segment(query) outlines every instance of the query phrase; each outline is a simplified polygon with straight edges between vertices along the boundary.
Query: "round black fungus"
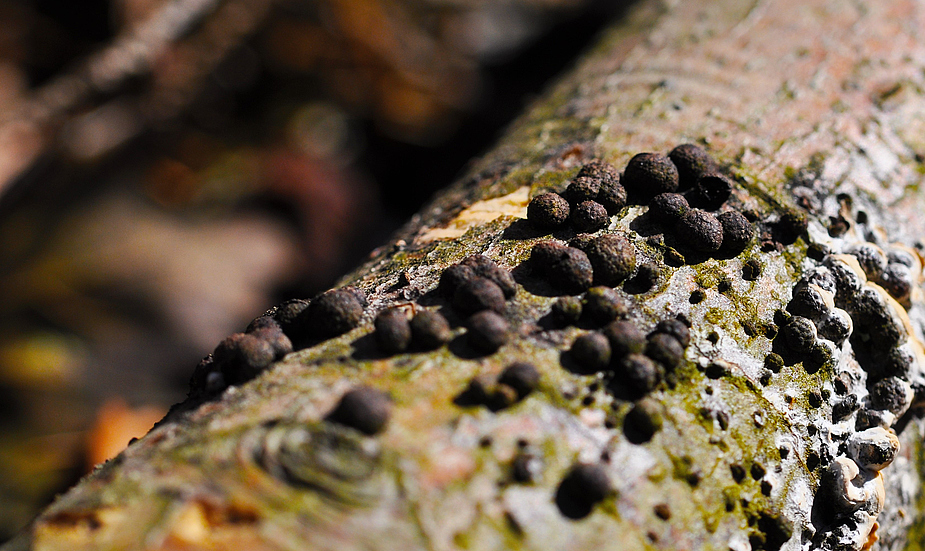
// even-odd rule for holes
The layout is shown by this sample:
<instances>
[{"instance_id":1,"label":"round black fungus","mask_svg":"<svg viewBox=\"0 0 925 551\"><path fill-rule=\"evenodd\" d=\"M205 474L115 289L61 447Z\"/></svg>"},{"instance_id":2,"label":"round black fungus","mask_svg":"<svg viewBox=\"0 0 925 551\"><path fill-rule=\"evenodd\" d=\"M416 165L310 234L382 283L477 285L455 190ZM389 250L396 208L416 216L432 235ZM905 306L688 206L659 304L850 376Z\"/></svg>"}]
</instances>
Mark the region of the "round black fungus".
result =
<instances>
[{"instance_id":1,"label":"round black fungus","mask_svg":"<svg viewBox=\"0 0 925 551\"><path fill-rule=\"evenodd\" d=\"M532 249L531 258L535 266L545 274L552 285L568 294L577 294L592 286L594 275L592 265L586 254L578 249L564 246L549 242L536 244Z\"/></svg>"},{"instance_id":2,"label":"round black fungus","mask_svg":"<svg viewBox=\"0 0 925 551\"><path fill-rule=\"evenodd\" d=\"M751 241L754 236L754 231L749 221L739 211L727 211L718 215L717 219L723 227L723 239L722 248L730 253L737 254L743 251Z\"/></svg>"},{"instance_id":3,"label":"round black fungus","mask_svg":"<svg viewBox=\"0 0 925 551\"><path fill-rule=\"evenodd\" d=\"M856 323L855 328L861 335L866 334L877 347L885 349L904 343L908 337L903 323L887 304L880 292L870 286L864 286L853 297L847 307Z\"/></svg>"},{"instance_id":4,"label":"round black fungus","mask_svg":"<svg viewBox=\"0 0 925 551\"><path fill-rule=\"evenodd\" d=\"M801 316L814 319L823 316L828 312L829 308L820 289L813 285L803 285L797 288L791 301L788 306L788 311L795 315Z\"/></svg>"},{"instance_id":5,"label":"round black fungus","mask_svg":"<svg viewBox=\"0 0 925 551\"><path fill-rule=\"evenodd\" d=\"M846 418L859 408L858 398L856 394L849 394L842 400L834 404L832 408L832 416L833 422L838 422Z\"/></svg>"},{"instance_id":6,"label":"round black fungus","mask_svg":"<svg viewBox=\"0 0 925 551\"><path fill-rule=\"evenodd\" d=\"M405 313L402 309L393 307L382 311L377 316L374 322L375 330L375 336L380 348L385 352L391 354L395 354L403 352L408 349L412 338L410 323Z\"/></svg>"},{"instance_id":7,"label":"round black fungus","mask_svg":"<svg viewBox=\"0 0 925 551\"><path fill-rule=\"evenodd\" d=\"M615 181L611 183L605 182L601 185L596 201L602 205L610 215L617 215L627 203L627 193L624 187L619 182Z\"/></svg>"},{"instance_id":8,"label":"round black fungus","mask_svg":"<svg viewBox=\"0 0 925 551\"><path fill-rule=\"evenodd\" d=\"M575 177L589 177L598 179L603 183L619 183L620 176L618 170L612 165L603 161L597 160L593 160L583 165Z\"/></svg>"},{"instance_id":9,"label":"round black fungus","mask_svg":"<svg viewBox=\"0 0 925 551\"><path fill-rule=\"evenodd\" d=\"M883 357L878 359L876 363L868 368L869 375L867 380L878 380L887 377L897 377L903 379L908 379L916 362L915 356L913 352L910 348L910 343L907 343L893 348Z\"/></svg>"},{"instance_id":10,"label":"round black fungus","mask_svg":"<svg viewBox=\"0 0 925 551\"><path fill-rule=\"evenodd\" d=\"M600 179L586 176L577 176L568 186L564 195L570 205L575 206L587 201L592 201L596 200L600 189L601 183Z\"/></svg>"},{"instance_id":11,"label":"round black fungus","mask_svg":"<svg viewBox=\"0 0 925 551\"><path fill-rule=\"evenodd\" d=\"M362 386L351 390L344 394L335 408L328 416L327 420L353 428L368 435L373 435L382 431L390 418L392 406L391 401L386 393L370 387Z\"/></svg>"},{"instance_id":12,"label":"round black fungus","mask_svg":"<svg viewBox=\"0 0 925 551\"><path fill-rule=\"evenodd\" d=\"M356 294L350 291L341 289L328 291L313 300L299 318L304 318L311 335L322 338L330 338L343 334L358 326L363 314L363 307Z\"/></svg>"},{"instance_id":13,"label":"round black fungus","mask_svg":"<svg viewBox=\"0 0 925 551\"><path fill-rule=\"evenodd\" d=\"M293 346L291 341L283 332L279 325L273 326L266 326L255 329L250 334L268 343L271 347L274 353L274 359L279 360L289 353L293 351Z\"/></svg>"},{"instance_id":14,"label":"round black fungus","mask_svg":"<svg viewBox=\"0 0 925 551\"><path fill-rule=\"evenodd\" d=\"M698 304L706 299L707 295L705 291L701 289L696 289L690 293L689 302L692 304Z\"/></svg>"},{"instance_id":15,"label":"round black fungus","mask_svg":"<svg viewBox=\"0 0 925 551\"><path fill-rule=\"evenodd\" d=\"M688 326L682 321L678 319L666 319L658 322L652 334L663 333L670 335L676 339L684 349L690 344L690 331Z\"/></svg>"},{"instance_id":16,"label":"round black fungus","mask_svg":"<svg viewBox=\"0 0 925 551\"><path fill-rule=\"evenodd\" d=\"M834 310L829 312L820 319L817 324L817 331L819 336L829 340L840 346L850 335L852 330L852 323L850 317L842 310Z\"/></svg>"},{"instance_id":17,"label":"round black fungus","mask_svg":"<svg viewBox=\"0 0 925 551\"><path fill-rule=\"evenodd\" d=\"M631 354L619 360L616 367L614 383L623 386L633 395L641 397L655 388L661 378L661 372L656 364L649 357L639 354Z\"/></svg>"},{"instance_id":18,"label":"round black fungus","mask_svg":"<svg viewBox=\"0 0 925 551\"><path fill-rule=\"evenodd\" d=\"M799 237L805 234L808 227L808 220L802 212L793 208L789 208L782 213L776 226L780 234L782 241L786 244L792 243Z\"/></svg>"},{"instance_id":19,"label":"round black fungus","mask_svg":"<svg viewBox=\"0 0 925 551\"><path fill-rule=\"evenodd\" d=\"M510 328L507 320L492 310L484 310L469 317L466 324L468 328L468 343L476 350L483 353L493 353L510 339Z\"/></svg>"},{"instance_id":20,"label":"round black fungus","mask_svg":"<svg viewBox=\"0 0 925 551\"><path fill-rule=\"evenodd\" d=\"M690 209L679 221L676 228L679 235L684 240L693 248L698 251L711 253L719 250L723 242L723 227L713 214L699 209Z\"/></svg>"},{"instance_id":21,"label":"round black fungus","mask_svg":"<svg viewBox=\"0 0 925 551\"><path fill-rule=\"evenodd\" d=\"M585 250L587 256L593 268L593 280L597 285L615 286L630 276L636 268L636 252L632 243L626 238L620 235L605 234L597 237L592 240Z\"/></svg>"},{"instance_id":22,"label":"round black fungus","mask_svg":"<svg viewBox=\"0 0 925 551\"><path fill-rule=\"evenodd\" d=\"M488 279L495 283L502 291L506 299L512 298L516 293L517 285L511 273L507 270L499 266L496 262L481 254L476 254L468 257L459 264L471 267L475 272L477 276L483 277Z\"/></svg>"},{"instance_id":23,"label":"round black fungus","mask_svg":"<svg viewBox=\"0 0 925 551\"><path fill-rule=\"evenodd\" d=\"M594 201L589 200L580 203L572 208L569 220L572 227L578 231L585 232L594 232L604 228L609 224L610 220L608 213L604 206Z\"/></svg>"},{"instance_id":24,"label":"round black fungus","mask_svg":"<svg viewBox=\"0 0 925 551\"><path fill-rule=\"evenodd\" d=\"M483 277L476 277L461 284L453 295L453 307L464 314L471 314L484 310L493 310L501 313L505 307L505 298L502 289L492 281Z\"/></svg>"},{"instance_id":25,"label":"round black fungus","mask_svg":"<svg viewBox=\"0 0 925 551\"><path fill-rule=\"evenodd\" d=\"M760 277L762 270L760 262L756 259L748 259L743 265L742 271L743 279L750 281L756 280Z\"/></svg>"},{"instance_id":26,"label":"round black fungus","mask_svg":"<svg viewBox=\"0 0 925 551\"><path fill-rule=\"evenodd\" d=\"M874 384L870 391L870 398L871 406L875 409L888 411L896 415L901 415L908 408L910 401L910 397L907 393L908 389L908 384L896 377L887 377Z\"/></svg>"},{"instance_id":27,"label":"round black fungus","mask_svg":"<svg viewBox=\"0 0 925 551\"><path fill-rule=\"evenodd\" d=\"M432 350L438 348L450 340L452 336L451 330L449 324L444 316L437 311L429 310L422 310L413 317L410 323L413 344L418 348L424 350Z\"/></svg>"},{"instance_id":28,"label":"round black fungus","mask_svg":"<svg viewBox=\"0 0 925 551\"><path fill-rule=\"evenodd\" d=\"M571 355L575 362L579 364L584 372L589 373L597 372L606 369L610 362L611 358L611 349L609 341L603 334L592 332L581 335L575 339L570 350Z\"/></svg>"},{"instance_id":29,"label":"round black fungus","mask_svg":"<svg viewBox=\"0 0 925 551\"><path fill-rule=\"evenodd\" d=\"M887 266L887 258L879 248L872 244L862 244L852 249L849 253L857 258L859 264L869 279L874 280L878 280Z\"/></svg>"},{"instance_id":30,"label":"round black fungus","mask_svg":"<svg viewBox=\"0 0 925 551\"><path fill-rule=\"evenodd\" d=\"M655 153L641 153L634 156L629 162L624 172L622 183L629 193L643 201L647 201L656 195L667 192L673 192L677 190L679 181L678 170L668 157Z\"/></svg>"},{"instance_id":31,"label":"round black fungus","mask_svg":"<svg viewBox=\"0 0 925 551\"><path fill-rule=\"evenodd\" d=\"M645 398L635 403L626 416L624 422L624 433L631 442L635 444L640 444L650 441L654 434L660 430L663 424L663 420L660 406L658 402L648 398Z\"/></svg>"},{"instance_id":32,"label":"round black fungus","mask_svg":"<svg viewBox=\"0 0 925 551\"><path fill-rule=\"evenodd\" d=\"M546 193L533 198L528 205L527 212L527 219L536 226L543 229L553 229L562 226L568 219L570 212L570 206L566 199L555 193Z\"/></svg>"},{"instance_id":33,"label":"round black fungus","mask_svg":"<svg viewBox=\"0 0 925 551\"><path fill-rule=\"evenodd\" d=\"M679 341L671 335L663 333L655 333L648 341L645 351L646 356L659 363L670 371L674 369L684 360L684 348Z\"/></svg>"},{"instance_id":34,"label":"round black fungus","mask_svg":"<svg viewBox=\"0 0 925 551\"><path fill-rule=\"evenodd\" d=\"M779 354L775 353L769 353L765 358L764 362L764 366L772 372L777 373L783 368L784 364L783 358Z\"/></svg>"},{"instance_id":35,"label":"round black fungus","mask_svg":"<svg viewBox=\"0 0 925 551\"><path fill-rule=\"evenodd\" d=\"M834 279L837 290L835 300L836 306L843 308L861 288L863 284L861 277L845 263L833 256L828 256L823 261L824 265L828 268Z\"/></svg>"},{"instance_id":36,"label":"round black fungus","mask_svg":"<svg viewBox=\"0 0 925 551\"><path fill-rule=\"evenodd\" d=\"M589 515L593 506L607 498L613 491L610 477L601 465L576 464L568 473L560 483L556 493L555 501L561 513L568 518L575 519L583 518Z\"/></svg>"},{"instance_id":37,"label":"round black fungus","mask_svg":"<svg viewBox=\"0 0 925 551\"><path fill-rule=\"evenodd\" d=\"M679 189L683 190L691 188L695 186L700 176L705 173L716 171L716 163L708 153L702 148L693 144L683 144L674 148L668 155L669 159L676 165L679 176Z\"/></svg>"},{"instance_id":38,"label":"round black fungus","mask_svg":"<svg viewBox=\"0 0 925 551\"><path fill-rule=\"evenodd\" d=\"M301 324L298 323L299 315L308 308L309 302L305 300L297 299L293 299L282 303L277 307L273 317L277 321L284 332L292 339L298 339L305 335L299 334L299 330L302 329Z\"/></svg>"},{"instance_id":39,"label":"round black fungus","mask_svg":"<svg viewBox=\"0 0 925 551\"><path fill-rule=\"evenodd\" d=\"M911 272L908 267L898 264L889 264L884 270L881 275L879 283L891 296L901 304L908 307L910 304L910 296L914 284Z\"/></svg>"},{"instance_id":40,"label":"round black fungus","mask_svg":"<svg viewBox=\"0 0 925 551\"><path fill-rule=\"evenodd\" d=\"M519 399L523 399L525 397L538 387L540 379L540 374L534 365L526 362L516 362L505 368L498 377L498 382L513 388L516 392Z\"/></svg>"},{"instance_id":41,"label":"round black fungus","mask_svg":"<svg viewBox=\"0 0 925 551\"><path fill-rule=\"evenodd\" d=\"M725 176L719 173L714 172L701 175L697 182L694 194L699 205L708 210L717 210L727 201L731 194L733 188L733 184L731 180Z\"/></svg>"},{"instance_id":42,"label":"round black fungus","mask_svg":"<svg viewBox=\"0 0 925 551\"><path fill-rule=\"evenodd\" d=\"M247 333L252 333L260 329L273 329L280 330L281 328L279 322L270 315L265 315L256 318L249 323L244 332Z\"/></svg>"},{"instance_id":43,"label":"round black fungus","mask_svg":"<svg viewBox=\"0 0 925 551\"><path fill-rule=\"evenodd\" d=\"M251 334L237 333L226 338L217 346L212 355L215 364L228 384L240 384L254 378L270 365L275 357L275 352L271 344Z\"/></svg>"},{"instance_id":44,"label":"round black fungus","mask_svg":"<svg viewBox=\"0 0 925 551\"><path fill-rule=\"evenodd\" d=\"M655 196L649 204L649 212L652 218L656 221L665 224L673 224L679 221L690 208L687 200L681 194L675 193L663 193Z\"/></svg>"},{"instance_id":45,"label":"round black fungus","mask_svg":"<svg viewBox=\"0 0 925 551\"><path fill-rule=\"evenodd\" d=\"M597 286L590 289L585 293L582 311L585 318L594 324L601 326L609 323L620 317L624 317L628 314L629 308L627 303L614 289L604 286Z\"/></svg>"},{"instance_id":46,"label":"round black fungus","mask_svg":"<svg viewBox=\"0 0 925 551\"><path fill-rule=\"evenodd\" d=\"M809 354L815 345L817 336L815 325L807 318L800 316L793 316L788 323L783 329L783 334L790 349L799 354Z\"/></svg>"},{"instance_id":47,"label":"round black fungus","mask_svg":"<svg viewBox=\"0 0 925 551\"><path fill-rule=\"evenodd\" d=\"M833 294L837 293L836 279L832 272L824 266L817 266L812 269L801 277L800 285L811 284L817 285L820 288Z\"/></svg>"},{"instance_id":48,"label":"round black fungus","mask_svg":"<svg viewBox=\"0 0 925 551\"><path fill-rule=\"evenodd\" d=\"M573 325L578 322L582 315L582 301L578 297L570 296L561 297L554 302L551 308L551 315L556 324L563 327Z\"/></svg>"},{"instance_id":49,"label":"round black fungus","mask_svg":"<svg viewBox=\"0 0 925 551\"><path fill-rule=\"evenodd\" d=\"M635 324L627 321L616 321L604 328L603 333L609 341L613 358L619 359L632 354L641 354L645 349L647 341L646 336Z\"/></svg>"},{"instance_id":50,"label":"round black fungus","mask_svg":"<svg viewBox=\"0 0 925 551\"><path fill-rule=\"evenodd\" d=\"M470 266L459 264L455 264L446 268L441 274L438 288L445 297L453 297L458 287L464 283L477 277L475 270Z\"/></svg>"}]
</instances>

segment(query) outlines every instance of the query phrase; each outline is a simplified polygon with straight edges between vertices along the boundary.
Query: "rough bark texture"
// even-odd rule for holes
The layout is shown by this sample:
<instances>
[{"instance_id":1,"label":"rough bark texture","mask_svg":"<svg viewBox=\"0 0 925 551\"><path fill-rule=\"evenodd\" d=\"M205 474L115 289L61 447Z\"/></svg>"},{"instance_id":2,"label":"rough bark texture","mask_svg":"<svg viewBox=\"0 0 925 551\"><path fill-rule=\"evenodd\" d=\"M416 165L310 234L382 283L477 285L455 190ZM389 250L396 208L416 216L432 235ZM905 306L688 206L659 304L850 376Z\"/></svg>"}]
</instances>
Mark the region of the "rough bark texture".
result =
<instances>
[{"instance_id":1,"label":"rough bark texture","mask_svg":"<svg viewBox=\"0 0 925 551\"><path fill-rule=\"evenodd\" d=\"M862 3L845 0L728 2L640 3L463 178L440 196L364 266L344 279L369 295L359 327L294 353L256 377L205 401L199 388L160 425L56 502L7 548L74 549L158 548L337 549L725 549L918 548L923 528L920 485L922 428L911 393L922 387L922 316L920 247L925 113L925 4L910 0ZM676 231L652 221L644 203L623 208L600 233L625 236L656 279L649 289L634 277L616 291L631 307L627 319L645 332L682 313L692 334L683 359L643 400L601 373L577 374L571 343L594 330L594 323L554 324L548 314L559 294L529 259L532 247L541 241L569 242L576 232L563 228L550 235L524 220L528 198L549 190L562 191L582 164L597 157L622 168L639 151L666 152L682 142L701 142L736 183L724 210L744 211L757 235L740 254L699 254ZM435 290L443 269L479 252L515 275L518 290L502 309L515 335L495 353L477 353L463 317ZM454 328L454 340L433 352L382 353L371 320L390 304L445 312ZM790 299L798 288L821 289L824 314L850 315L855 333L826 353L822 334L801 348L798 323L787 317L808 306ZM327 417L347 390L363 385L387 391L393 410L384 431L372 437ZM514 361L529 361L540 371L539 387L521 400L496 388L487 398L464 393L475 376L495 376ZM913 287L907 299L857 246L869 242L887 253ZM888 456L895 447L889 431L866 427L893 427L902 443L895 460L863 454L867 440ZM898 374L884 367L886 353L902 347L912 359ZM856 276L858 288L826 287L826 271ZM875 381L895 381L889 406ZM657 428L648 440L638 434L641 419Z\"/></svg>"}]
</instances>

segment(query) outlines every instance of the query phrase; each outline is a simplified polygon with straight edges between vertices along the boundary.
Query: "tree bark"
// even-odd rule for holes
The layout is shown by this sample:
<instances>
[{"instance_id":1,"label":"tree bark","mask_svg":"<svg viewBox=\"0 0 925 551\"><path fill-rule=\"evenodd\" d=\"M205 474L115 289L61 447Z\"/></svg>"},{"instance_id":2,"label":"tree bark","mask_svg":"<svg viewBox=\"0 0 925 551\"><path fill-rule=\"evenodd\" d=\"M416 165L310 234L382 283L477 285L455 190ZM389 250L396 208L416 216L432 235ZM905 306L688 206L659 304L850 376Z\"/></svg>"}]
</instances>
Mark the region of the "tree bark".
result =
<instances>
[{"instance_id":1,"label":"tree bark","mask_svg":"<svg viewBox=\"0 0 925 551\"><path fill-rule=\"evenodd\" d=\"M925 42L925 4L911 0L862 3L845 0L720 0L713 2L639 2L457 182L442 193L363 266L343 279L369 296L362 323L353 330L291 354L255 378L204 402L194 393L161 424L55 502L7 549L465 549L713 549L899 549L921 541L920 444L924 430L908 401L881 407L885 356L899 342L913 360L896 378L899 392L922 388L921 246L923 197L918 191L925 155ZM570 242L576 231L541 232L525 219L528 199L548 190L562 191L583 163L598 158L623 168L635 153L668 151L682 142L701 142L737 184L726 206L750 216L757 235L740 255L704 255L691 251L678 231L653 223L644 204L626 206L603 232L625 236L656 280L648 290L635 277L616 291L632 308L627 318L645 331L680 314L690 323L690 341L680 365L641 401L599 373L575 374L570 345L594 327L551 325L549 313L558 295L529 260L533 245L543 241ZM474 352L465 320L436 290L442 270L479 252L513 273L519 288L503 310L515 336L491 355ZM800 279L826 270L858 272L859 288L881 299L869 312L838 285L834 305L852 317L854 332L830 357L817 361L821 341L799 353L791 297ZM444 311L454 326L454 340L433 352L380 353L372 327L376 313L391 305ZM371 437L328 417L346 391L361 386L382 389L392 397L391 415L383 432ZM539 386L520 401L487 407L464 399L474 377L493 377L518 360L537 366ZM893 281L879 268L838 255L872 243L895 260L887 268L908 264L912 292L904 307L881 291ZM880 423L899 433L900 452L887 468L862 453L862 428ZM898 322L894 342L882 350L875 318ZM638 437L639 419L654 423L651 439ZM887 451L887 431L864 432ZM588 507L576 512L568 500Z\"/></svg>"}]
</instances>

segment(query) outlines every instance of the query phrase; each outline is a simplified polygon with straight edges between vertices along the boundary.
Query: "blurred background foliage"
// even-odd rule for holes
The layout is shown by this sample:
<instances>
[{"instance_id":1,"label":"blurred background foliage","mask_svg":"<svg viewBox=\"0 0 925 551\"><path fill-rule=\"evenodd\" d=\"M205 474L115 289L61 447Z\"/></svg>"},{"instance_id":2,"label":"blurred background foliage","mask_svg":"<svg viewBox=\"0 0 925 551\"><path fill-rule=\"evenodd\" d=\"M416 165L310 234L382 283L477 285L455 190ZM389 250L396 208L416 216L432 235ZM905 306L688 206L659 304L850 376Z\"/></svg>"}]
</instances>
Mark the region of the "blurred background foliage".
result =
<instances>
[{"instance_id":1,"label":"blurred background foliage","mask_svg":"<svg viewBox=\"0 0 925 551\"><path fill-rule=\"evenodd\" d=\"M578 56L605 22L624 8L623 2L584 0L37 0L0 0L0 542L27 523L39 508L92 467L147 431L171 404L182 399L191 368L223 338L281 299L314 296L379 244L439 188L449 183L549 81Z\"/></svg>"}]
</instances>

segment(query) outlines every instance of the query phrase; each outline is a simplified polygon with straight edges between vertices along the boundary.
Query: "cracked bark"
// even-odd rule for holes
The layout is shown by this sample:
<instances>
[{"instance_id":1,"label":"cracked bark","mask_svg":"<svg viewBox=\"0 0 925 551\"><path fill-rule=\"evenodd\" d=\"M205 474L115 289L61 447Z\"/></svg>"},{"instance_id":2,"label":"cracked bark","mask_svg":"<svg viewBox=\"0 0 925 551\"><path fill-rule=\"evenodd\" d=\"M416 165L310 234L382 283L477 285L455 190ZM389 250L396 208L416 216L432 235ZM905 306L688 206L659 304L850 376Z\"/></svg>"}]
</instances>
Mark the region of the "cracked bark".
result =
<instances>
[{"instance_id":1,"label":"cracked bark","mask_svg":"<svg viewBox=\"0 0 925 551\"><path fill-rule=\"evenodd\" d=\"M454 549L708 548L826 548L851 545L822 537L835 529L817 514L828 491L826 474L855 425L832 423L832 409L845 395L835 382L841 371L861 373L849 346L836 366L813 371L797 360L762 382L765 356L780 343L753 328L772 326L801 274L816 266L821 245L837 253L865 240L915 247L924 227L919 186L925 149L925 46L917 36L925 24L925 4L910 0L893 0L868 4L841 0L728 2L639 2L579 63L515 123L497 145L343 282L357 285L370 295L364 323L353 331L292 354L257 378L202 404L190 402L58 500L7 548L44 548ZM650 442L634 444L624 435L623 420L633 403L608 394L592 375L577 375L563 368L563 352L584 328L549 329L537 324L553 302L525 262L534 243L546 239L522 220L528 198L548 189L562 190L584 161L599 157L621 168L635 152L668 150L683 142L701 142L737 181L736 204L758 216L757 228L771 228L783 212L795 207L809 216L808 234L778 249L762 251L757 239L741 256L676 266L664 263L665 247L637 217L646 207L631 207L615 217L611 231L630 236L641 260L653 263L661 273L656 289L631 296L633 321L648 330L659 320L683 312L691 322L692 341L675 388L660 387L649 396L665 421ZM493 355L472 355L461 327L451 345L434 352L386 356L376 353L371 335L373 314L391 304L443 305L433 292L442 269L476 252L485 254L513 272L522 286L507 308L517 336ZM883 473L886 496L875 549L899 549L921 541L920 421L909 414L898 423L901 454ZM500 412L453 403L476 374L494 374L517 359L533 362L542 374L539 390ZM392 395L395 410L385 432L372 438L323 420L346 390L361 384L383 389ZM580 521L564 517L555 501L558 486L575 462L601 464L615 489ZM523 440L540 467L533 483L520 483L511 476L512 464L524 453ZM920 269L909 313L909 342L922 341ZM758 261L763 274L752 283L740 275L746 260ZM864 401L864 375L847 389ZM840 215L849 231L833 238ZM699 288L706 299L693 305L689 296ZM910 378L921 383L918 366Z\"/></svg>"}]
</instances>

